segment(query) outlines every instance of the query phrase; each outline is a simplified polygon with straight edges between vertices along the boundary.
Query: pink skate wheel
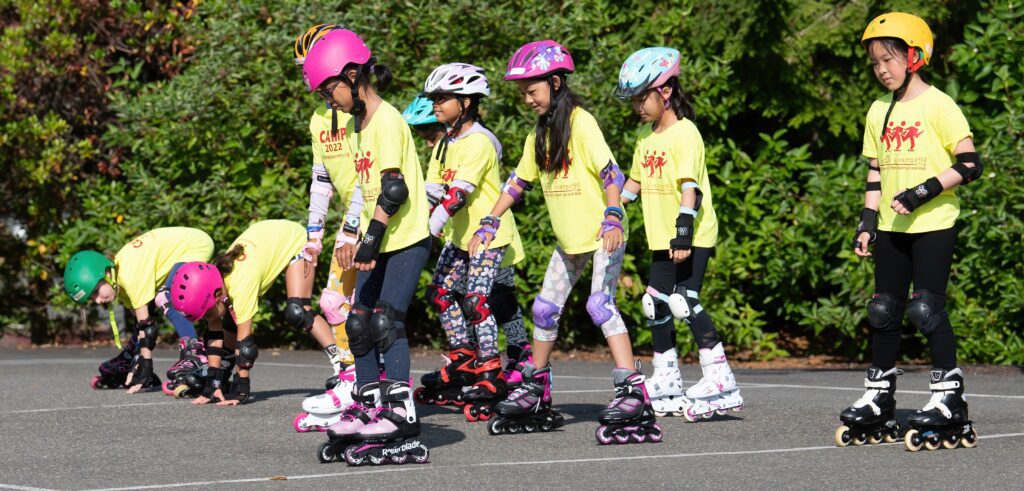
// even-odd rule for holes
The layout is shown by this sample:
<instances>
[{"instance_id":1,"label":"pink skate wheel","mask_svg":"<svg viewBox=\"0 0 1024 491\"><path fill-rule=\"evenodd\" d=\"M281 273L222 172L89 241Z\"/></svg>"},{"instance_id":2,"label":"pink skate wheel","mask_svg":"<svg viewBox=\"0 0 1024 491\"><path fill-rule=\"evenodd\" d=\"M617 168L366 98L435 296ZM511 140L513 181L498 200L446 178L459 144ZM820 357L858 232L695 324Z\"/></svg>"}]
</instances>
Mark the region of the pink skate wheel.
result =
<instances>
[{"instance_id":1,"label":"pink skate wheel","mask_svg":"<svg viewBox=\"0 0 1024 491\"><path fill-rule=\"evenodd\" d=\"M91 380L90 382L90 386L93 390L97 390L99 389L99 385L100 377L98 376L94 376Z\"/></svg>"},{"instance_id":2,"label":"pink skate wheel","mask_svg":"<svg viewBox=\"0 0 1024 491\"><path fill-rule=\"evenodd\" d=\"M170 380L165 380L161 386L161 389L164 394L169 396L173 396L174 395L174 391L172 387L169 385L173 382Z\"/></svg>"},{"instance_id":3,"label":"pink skate wheel","mask_svg":"<svg viewBox=\"0 0 1024 491\"><path fill-rule=\"evenodd\" d=\"M296 415L293 421L293 426L294 430L298 433L305 433L310 431L310 428L302 425L301 424L305 418L309 414L306 412L301 412Z\"/></svg>"}]
</instances>

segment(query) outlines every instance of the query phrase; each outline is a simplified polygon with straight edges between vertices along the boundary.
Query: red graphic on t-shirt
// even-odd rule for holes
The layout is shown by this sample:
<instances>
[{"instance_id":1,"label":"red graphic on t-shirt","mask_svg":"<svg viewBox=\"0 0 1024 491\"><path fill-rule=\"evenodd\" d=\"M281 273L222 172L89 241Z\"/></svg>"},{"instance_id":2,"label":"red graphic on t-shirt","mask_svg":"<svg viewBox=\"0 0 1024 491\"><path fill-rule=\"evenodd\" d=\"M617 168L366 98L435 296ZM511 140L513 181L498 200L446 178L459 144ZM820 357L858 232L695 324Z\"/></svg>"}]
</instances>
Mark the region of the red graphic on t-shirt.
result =
<instances>
[{"instance_id":1,"label":"red graphic on t-shirt","mask_svg":"<svg viewBox=\"0 0 1024 491\"><path fill-rule=\"evenodd\" d=\"M913 126L907 126L907 121L901 121L898 127L895 122L889 122L888 126L883 133L881 139L886 145L886 151L901 151L904 142L908 142L909 146L908 151L914 151L916 144L916 139L925 133L921 129L921 121L915 122ZM896 145L894 150L892 147L894 141Z\"/></svg>"},{"instance_id":2,"label":"red graphic on t-shirt","mask_svg":"<svg viewBox=\"0 0 1024 491\"><path fill-rule=\"evenodd\" d=\"M442 171L442 179L444 183L449 183L453 181L457 172L456 170L452 169L446 169Z\"/></svg>"},{"instance_id":3,"label":"red graphic on t-shirt","mask_svg":"<svg viewBox=\"0 0 1024 491\"><path fill-rule=\"evenodd\" d=\"M659 155L657 151L646 151L644 157L642 164L642 167L648 171L648 177L653 177L656 170L660 179L663 175L662 168L666 165L665 154L664 150Z\"/></svg>"},{"instance_id":4,"label":"red graphic on t-shirt","mask_svg":"<svg viewBox=\"0 0 1024 491\"><path fill-rule=\"evenodd\" d=\"M371 158L371 153L369 150L364 153L356 155L355 162L356 171L364 183L369 182L370 176L370 170L375 162Z\"/></svg>"}]
</instances>

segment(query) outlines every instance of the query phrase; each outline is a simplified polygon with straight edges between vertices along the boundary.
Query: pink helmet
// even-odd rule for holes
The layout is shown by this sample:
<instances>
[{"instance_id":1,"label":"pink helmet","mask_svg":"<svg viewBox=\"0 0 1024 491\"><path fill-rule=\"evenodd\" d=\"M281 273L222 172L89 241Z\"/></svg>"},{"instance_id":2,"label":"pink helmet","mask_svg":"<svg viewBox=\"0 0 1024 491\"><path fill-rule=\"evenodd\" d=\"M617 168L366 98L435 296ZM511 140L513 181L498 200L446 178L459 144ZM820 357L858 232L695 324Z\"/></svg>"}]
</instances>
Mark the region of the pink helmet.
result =
<instances>
[{"instance_id":1,"label":"pink helmet","mask_svg":"<svg viewBox=\"0 0 1024 491\"><path fill-rule=\"evenodd\" d=\"M204 317L208 310L214 306L220 298L216 297L216 290L224 288L224 282L220 273L213 264L201 262L190 262L180 266L173 277L170 294L172 307L184 314L189 321L195 322Z\"/></svg>"},{"instance_id":2,"label":"pink helmet","mask_svg":"<svg viewBox=\"0 0 1024 491\"><path fill-rule=\"evenodd\" d=\"M304 61L303 68L303 77L309 91L313 92L327 79L341 75L346 66L350 64L365 64L371 59L372 53L360 37L350 30L338 28L331 31L318 40L310 49Z\"/></svg>"},{"instance_id":3,"label":"pink helmet","mask_svg":"<svg viewBox=\"0 0 1024 491\"><path fill-rule=\"evenodd\" d=\"M509 61L504 79L510 81L523 79L540 78L556 73L574 73L574 61L566 48L557 42L548 40L529 42L518 49Z\"/></svg>"}]
</instances>

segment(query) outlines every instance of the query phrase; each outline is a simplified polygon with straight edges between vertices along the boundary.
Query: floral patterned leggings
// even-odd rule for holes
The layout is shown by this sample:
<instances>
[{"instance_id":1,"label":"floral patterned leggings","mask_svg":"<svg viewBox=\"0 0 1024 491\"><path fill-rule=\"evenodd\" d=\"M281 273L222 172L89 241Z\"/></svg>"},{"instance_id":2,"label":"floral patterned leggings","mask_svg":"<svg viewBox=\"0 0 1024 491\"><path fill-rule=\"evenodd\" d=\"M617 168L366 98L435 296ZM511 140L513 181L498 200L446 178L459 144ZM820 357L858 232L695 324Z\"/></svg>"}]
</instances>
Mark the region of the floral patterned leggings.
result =
<instances>
[{"instance_id":1,"label":"floral patterned leggings","mask_svg":"<svg viewBox=\"0 0 1024 491\"><path fill-rule=\"evenodd\" d=\"M451 347L470 344L469 325L474 327L480 358L488 358L498 354L498 326L488 301L502 262L507 251L507 246L482 250L475 256L470 258L468 252L447 243L439 256L432 281L430 296L432 302L440 312L440 318ZM465 291L465 296L461 302L456 300L452 293Z\"/></svg>"}]
</instances>

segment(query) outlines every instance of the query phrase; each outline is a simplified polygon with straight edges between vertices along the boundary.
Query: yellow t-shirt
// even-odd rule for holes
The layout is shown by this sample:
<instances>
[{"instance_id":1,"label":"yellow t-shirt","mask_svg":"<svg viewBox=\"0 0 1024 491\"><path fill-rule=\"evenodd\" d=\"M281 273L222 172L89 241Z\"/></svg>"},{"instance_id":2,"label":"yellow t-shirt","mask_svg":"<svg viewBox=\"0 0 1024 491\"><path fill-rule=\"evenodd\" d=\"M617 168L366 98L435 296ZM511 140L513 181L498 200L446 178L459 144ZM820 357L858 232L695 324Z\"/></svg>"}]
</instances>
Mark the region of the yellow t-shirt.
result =
<instances>
[{"instance_id":1,"label":"yellow t-shirt","mask_svg":"<svg viewBox=\"0 0 1024 491\"><path fill-rule=\"evenodd\" d=\"M204 232L197 229L182 227L168 227L155 229L137 236L121 248L116 255L114 261L116 265L116 279L119 289L119 297L123 304L135 310L147 304L155 298L156 291L166 280L168 275L175 264L180 262L207 261L212 257L214 246L212 239Z\"/></svg>"},{"instance_id":2,"label":"yellow t-shirt","mask_svg":"<svg viewBox=\"0 0 1024 491\"><path fill-rule=\"evenodd\" d=\"M429 235L428 222L429 205L426 199L423 176L410 128L398 110L385 101L381 103L366 128L359 133L355 133L355 118L350 119L346 126L347 138L350 143L355 164L354 169L361 185L364 202L361 218L362 232L366 231L372 218L381 189L381 176L384 169L397 169L403 174L408 190L408 199L390 219L381 244L381 252L395 251L419 242Z\"/></svg>"},{"instance_id":3,"label":"yellow t-shirt","mask_svg":"<svg viewBox=\"0 0 1024 491\"><path fill-rule=\"evenodd\" d=\"M331 109L321 104L311 117L310 126L311 143L314 164L321 163L325 166L341 202L347 205L355 185L356 174L352 158L351 149L346 139L348 121L353 117L345 112L337 111L338 131L336 135L331 136Z\"/></svg>"},{"instance_id":4,"label":"yellow t-shirt","mask_svg":"<svg viewBox=\"0 0 1024 491\"><path fill-rule=\"evenodd\" d=\"M924 92L909 102L897 102L889 119L888 130L883 138L880 128L892 99L892 93L874 101L867 114L863 142L863 155L870 159L877 159L881 170L882 195L880 204L878 230L894 232L919 233L952 228L961 208L954 188L946 190L908 215L899 215L889 206L895 195L917 185L951 167L955 160L953 152L960 141L972 136L968 123L954 100L937 88L930 87Z\"/></svg>"},{"instance_id":5,"label":"yellow t-shirt","mask_svg":"<svg viewBox=\"0 0 1024 491\"><path fill-rule=\"evenodd\" d=\"M277 277L301 251L307 240L305 227L297 223L285 220L264 220L251 225L230 245L228 252L238 244L243 246L243 253L235 261L232 272L224 278L235 316L235 323L241 323L251 320L258 311L259 297L266 292Z\"/></svg>"},{"instance_id":6,"label":"yellow t-shirt","mask_svg":"<svg viewBox=\"0 0 1024 491\"><path fill-rule=\"evenodd\" d=\"M501 185L498 166L497 150L485 133L473 133L457 140L449 145L446 151L446 161L443 167L435 152L432 156L428 169L428 182L450 185L457 180L468 182L476 188L467 198L467 206L448 221L451 227L446 233L446 237L457 247L462 250L468 250L469 243L479 226L480 220L490 214L491 208L501 194ZM508 211L500 217L501 222L497 234L491 244L492 248L510 245L517 233L515 220L512 211Z\"/></svg>"},{"instance_id":7,"label":"yellow t-shirt","mask_svg":"<svg viewBox=\"0 0 1024 491\"><path fill-rule=\"evenodd\" d=\"M676 237L675 223L678 216L682 197L681 184L685 181L695 182L702 193L701 203L694 223L695 235L692 244L696 247L710 248L717 244L718 224L712 201L712 194L705 162L704 144L697 128L690 119L682 119L658 135L649 126L644 128L638 139L629 178L641 184L640 200L644 216L645 229L649 250L670 250L670 241Z\"/></svg>"},{"instance_id":8,"label":"yellow t-shirt","mask_svg":"<svg viewBox=\"0 0 1024 491\"><path fill-rule=\"evenodd\" d=\"M600 172L614 158L594 117L584 109L576 107L571 116L571 135L568 147L569 165L553 172L541 172L534 156L535 133L531 133L525 140L523 155L515 172L519 178L532 182L539 179L551 220L553 230L559 245L568 254L578 254L596 251L602 244L602 240L598 237L607 204Z\"/></svg>"}]
</instances>

